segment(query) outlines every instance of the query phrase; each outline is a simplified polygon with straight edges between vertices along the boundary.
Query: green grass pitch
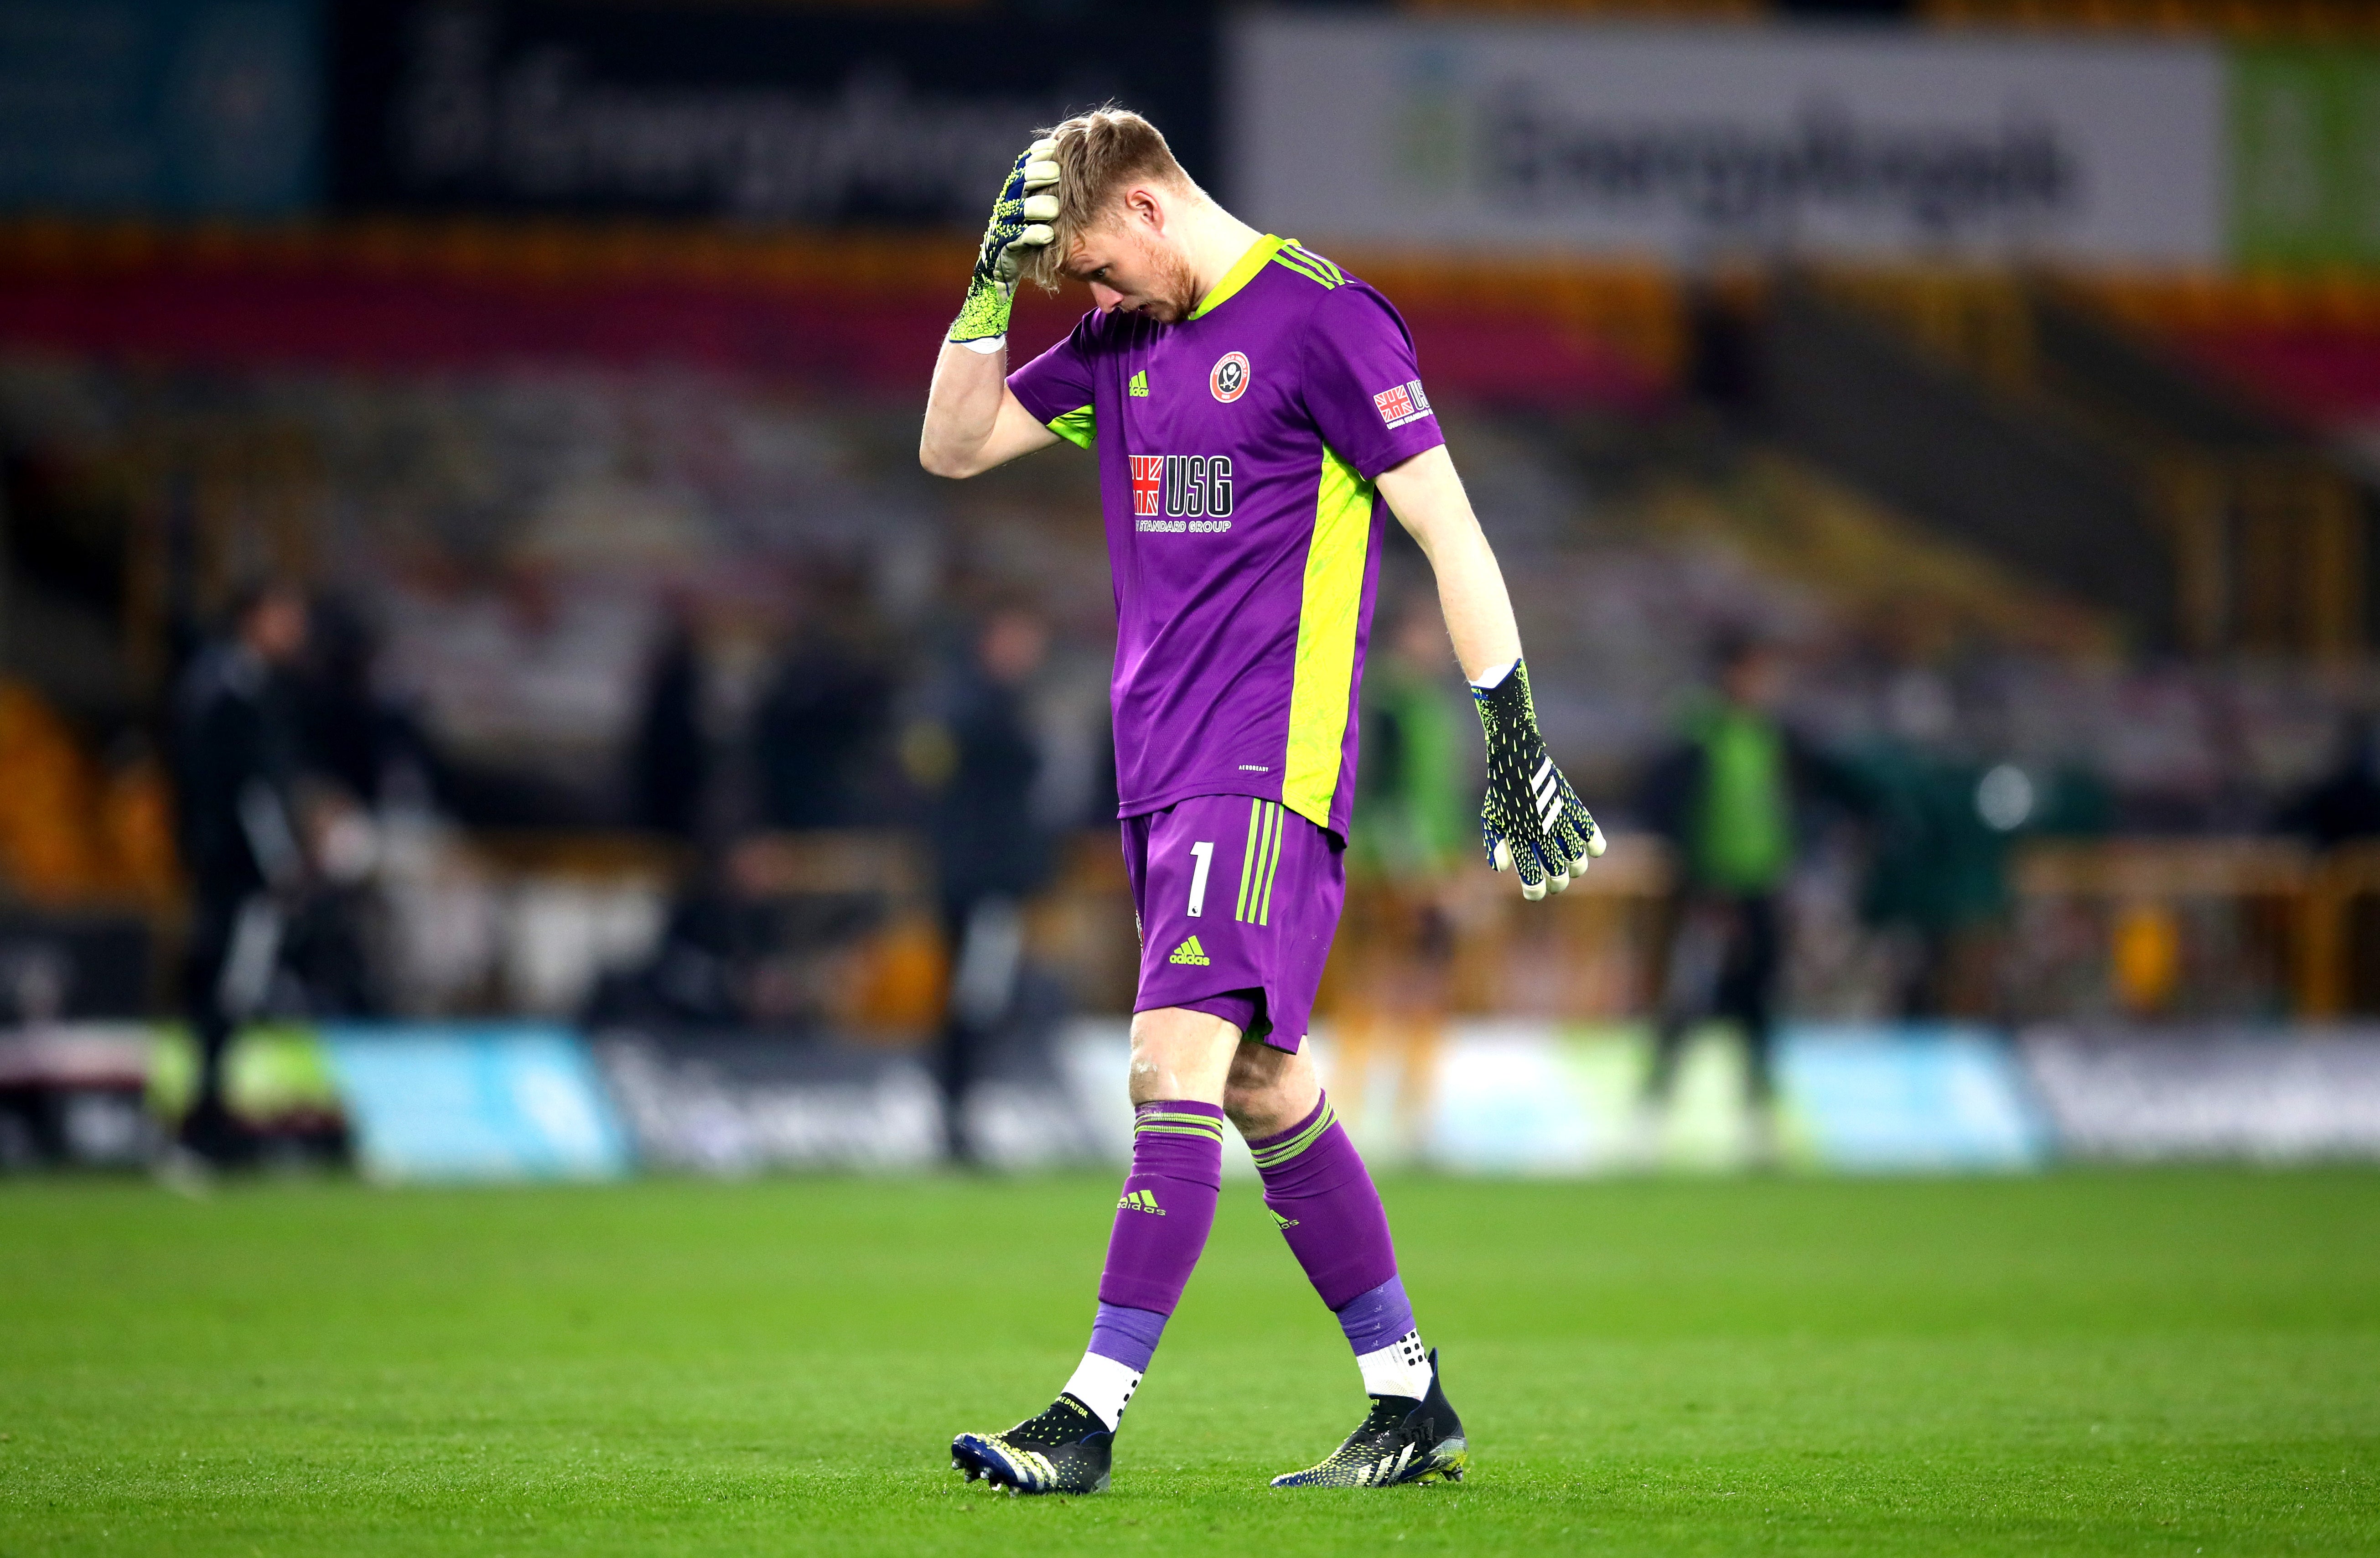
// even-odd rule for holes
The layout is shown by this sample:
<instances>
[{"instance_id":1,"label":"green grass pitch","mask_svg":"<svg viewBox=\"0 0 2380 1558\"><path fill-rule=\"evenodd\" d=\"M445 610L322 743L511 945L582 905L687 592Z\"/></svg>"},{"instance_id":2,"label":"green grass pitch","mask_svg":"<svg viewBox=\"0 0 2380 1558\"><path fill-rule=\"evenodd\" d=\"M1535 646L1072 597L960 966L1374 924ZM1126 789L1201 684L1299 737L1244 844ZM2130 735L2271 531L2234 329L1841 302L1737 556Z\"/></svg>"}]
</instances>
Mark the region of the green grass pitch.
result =
<instances>
[{"instance_id":1,"label":"green grass pitch","mask_svg":"<svg viewBox=\"0 0 2380 1558\"><path fill-rule=\"evenodd\" d=\"M132 1183L58 1180L0 1186L0 1554L1026 1552L2206 1553L2380 1552L2380 1175L2197 1170L1996 1180L1542 1183L1390 1181L1409 1284L1475 1444L1471 1479L1436 1488L1276 1495L1265 1479L1324 1454L1362 1413L1353 1364L1245 1183L1228 1185L1214 1239L1124 1430L1114 1490L1097 1499L1015 1501L961 1485L944 1453L954 1430L1003 1426L1044 1404L1079 1352L1115 1189L1112 1175L1014 1180L647 1182L616 1187L387 1192L342 1182L249 1186L192 1204Z\"/></svg>"}]
</instances>

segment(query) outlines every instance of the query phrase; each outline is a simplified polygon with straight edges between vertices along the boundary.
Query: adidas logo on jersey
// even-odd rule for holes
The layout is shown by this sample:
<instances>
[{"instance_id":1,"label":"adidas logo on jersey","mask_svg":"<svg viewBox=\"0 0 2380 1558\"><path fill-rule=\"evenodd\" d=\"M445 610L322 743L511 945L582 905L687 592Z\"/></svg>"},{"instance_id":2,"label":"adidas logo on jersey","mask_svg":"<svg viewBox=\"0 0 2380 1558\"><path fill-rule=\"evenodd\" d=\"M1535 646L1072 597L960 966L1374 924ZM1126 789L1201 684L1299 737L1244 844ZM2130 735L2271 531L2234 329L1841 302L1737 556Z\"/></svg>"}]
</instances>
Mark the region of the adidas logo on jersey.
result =
<instances>
[{"instance_id":1,"label":"adidas logo on jersey","mask_svg":"<svg viewBox=\"0 0 2380 1558\"><path fill-rule=\"evenodd\" d=\"M1150 392L1147 371L1144 370L1132 374L1128 382L1128 396L1132 397L1148 398Z\"/></svg>"},{"instance_id":2,"label":"adidas logo on jersey","mask_svg":"<svg viewBox=\"0 0 2380 1558\"><path fill-rule=\"evenodd\" d=\"M1233 505L1232 463L1231 456L1135 455L1128 457L1135 517L1198 517L1220 520L1232 514ZM1226 523L1197 526L1137 527L1172 529L1194 529L1220 530L1230 529Z\"/></svg>"},{"instance_id":3,"label":"adidas logo on jersey","mask_svg":"<svg viewBox=\"0 0 2380 1558\"><path fill-rule=\"evenodd\" d=\"M1152 1192L1146 1189L1126 1191L1119 1199L1117 1211L1132 1211L1160 1216L1166 1215L1165 1211L1158 1203Z\"/></svg>"},{"instance_id":4,"label":"adidas logo on jersey","mask_svg":"<svg viewBox=\"0 0 2380 1558\"><path fill-rule=\"evenodd\" d=\"M1179 965L1208 966L1211 961L1201 946L1197 936L1194 934L1175 948L1169 957L1169 963Z\"/></svg>"}]
</instances>

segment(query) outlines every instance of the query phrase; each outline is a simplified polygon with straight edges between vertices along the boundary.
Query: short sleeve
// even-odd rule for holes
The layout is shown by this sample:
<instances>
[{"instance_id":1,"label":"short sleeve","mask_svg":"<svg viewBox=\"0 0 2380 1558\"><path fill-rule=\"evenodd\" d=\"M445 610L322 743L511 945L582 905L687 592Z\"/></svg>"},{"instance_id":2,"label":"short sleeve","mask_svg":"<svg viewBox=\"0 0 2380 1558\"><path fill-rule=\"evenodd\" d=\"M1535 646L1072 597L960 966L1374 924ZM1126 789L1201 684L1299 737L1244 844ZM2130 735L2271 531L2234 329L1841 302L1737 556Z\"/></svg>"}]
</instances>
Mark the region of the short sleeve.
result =
<instances>
[{"instance_id":1,"label":"short sleeve","mask_svg":"<svg viewBox=\"0 0 2380 1558\"><path fill-rule=\"evenodd\" d=\"M1091 448L1095 436L1093 377L1086 336L1099 316L1091 313L1065 337L1007 376L1007 385L1028 412L1056 433L1081 447Z\"/></svg>"},{"instance_id":2,"label":"short sleeve","mask_svg":"<svg viewBox=\"0 0 2380 1558\"><path fill-rule=\"evenodd\" d=\"M1337 287L1318 302L1308 321L1305 345L1305 381L1307 408L1328 445L1348 460L1366 481L1414 456L1445 443L1423 387L1410 335L1394 308L1370 286L1352 282Z\"/></svg>"}]
</instances>

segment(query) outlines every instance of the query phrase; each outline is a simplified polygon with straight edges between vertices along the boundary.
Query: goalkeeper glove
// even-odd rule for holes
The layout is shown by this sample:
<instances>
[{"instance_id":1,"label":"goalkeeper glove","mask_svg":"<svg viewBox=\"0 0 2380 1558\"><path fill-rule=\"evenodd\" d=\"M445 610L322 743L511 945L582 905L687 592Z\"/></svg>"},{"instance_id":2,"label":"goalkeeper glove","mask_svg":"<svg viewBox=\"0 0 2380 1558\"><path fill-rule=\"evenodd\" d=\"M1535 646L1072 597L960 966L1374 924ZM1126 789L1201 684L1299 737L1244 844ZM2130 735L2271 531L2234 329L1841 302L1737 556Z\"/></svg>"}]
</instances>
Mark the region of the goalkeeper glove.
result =
<instances>
[{"instance_id":1,"label":"goalkeeper glove","mask_svg":"<svg viewBox=\"0 0 2380 1558\"><path fill-rule=\"evenodd\" d=\"M1054 234L1050 223L1058 215L1056 140L1038 140L1016 159L1001 190L980 248L965 302L946 339L989 353L1005 336L1022 262L1030 250L1050 243Z\"/></svg>"},{"instance_id":2,"label":"goalkeeper glove","mask_svg":"<svg viewBox=\"0 0 2380 1558\"><path fill-rule=\"evenodd\" d=\"M1472 688L1487 737L1487 789L1481 814L1483 841L1493 870L1514 870L1525 899L1534 901L1566 889L1573 874L1583 875L1591 858L1604 854L1605 842L1598 826L1553 761L1538 731L1524 663L1517 661L1493 688Z\"/></svg>"}]
</instances>

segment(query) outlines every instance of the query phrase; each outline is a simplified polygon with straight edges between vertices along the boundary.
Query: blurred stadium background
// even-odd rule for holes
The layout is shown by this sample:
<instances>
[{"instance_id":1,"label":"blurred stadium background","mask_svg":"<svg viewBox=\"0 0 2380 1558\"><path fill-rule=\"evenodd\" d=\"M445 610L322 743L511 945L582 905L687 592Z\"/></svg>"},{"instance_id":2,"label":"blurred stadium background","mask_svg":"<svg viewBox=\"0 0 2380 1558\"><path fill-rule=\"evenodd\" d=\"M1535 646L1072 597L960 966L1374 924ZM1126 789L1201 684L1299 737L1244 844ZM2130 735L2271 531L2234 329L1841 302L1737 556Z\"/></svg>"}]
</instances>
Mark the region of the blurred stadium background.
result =
<instances>
[{"instance_id":1,"label":"blurred stadium background","mask_svg":"<svg viewBox=\"0 0 2380 1558\"><path fill-rule=\"evenodd\" d=\"M1534 908L1472 867L1431 885L1443 953L1427 1021L1400 1028L1364 1004L1384 918L1352 918L1321 1041L1367 1151L1451 1170L1727 1169L1768 1156L1722 1029L1694 1039L1665 1114L1641 1105L1681 859L1654 826L1661 775L1729 640L1774 646L1783 724L1850 784L1805 798L1784 906L1778 1154L1811 1168L2022 1170L2066 1159L2380 1157L2380 28L2361 5L2169 0L1132 6L1128 24L1078 1L708 5L665 0L0 0L0 1168L149 1162L190 1099L197 681L239 590L274 578L303 587L310 631L275 684L288 758L273 782L296 852L239 997L229 1101L267 1162L347 1162L388 1179L929 1166L946 1148L938 1036L966 1025L960 1139L996 1164L1099 1161L1123 1151L1120 1058L1136 944L1115 840L1103 686L1112 628L1091 467L1061 452L964 486L925 479L913 457L921 395L991 189L1027 129L1111 96L1148 111L1227 206L1320 249L1397 300L1518 601L1551 741L1616 841L1580 889ZM1378 643L1425 575L1392 534ZM1023 303L1017 349L1056 339L1079 298ZM1426 694L1469 721L1454 677Z\"/></svg>"}]
</instances>

